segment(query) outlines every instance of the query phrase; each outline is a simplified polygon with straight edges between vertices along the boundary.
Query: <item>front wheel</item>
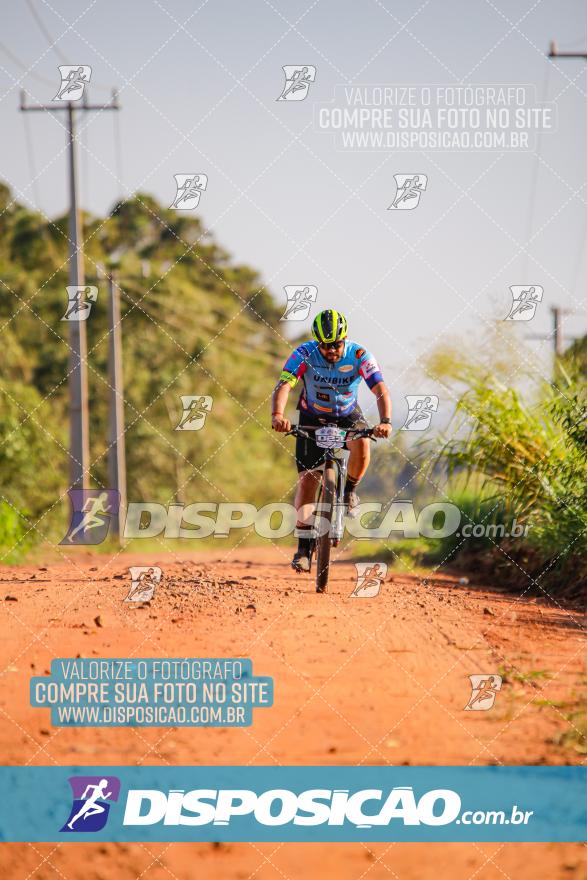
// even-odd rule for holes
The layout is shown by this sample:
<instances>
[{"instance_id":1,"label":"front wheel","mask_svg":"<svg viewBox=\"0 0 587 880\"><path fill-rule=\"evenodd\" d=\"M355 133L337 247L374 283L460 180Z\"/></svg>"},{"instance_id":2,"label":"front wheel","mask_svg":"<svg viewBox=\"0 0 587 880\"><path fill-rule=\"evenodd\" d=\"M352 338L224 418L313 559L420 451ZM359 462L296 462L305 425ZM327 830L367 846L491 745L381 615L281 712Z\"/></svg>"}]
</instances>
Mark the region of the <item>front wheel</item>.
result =
<instances>
[{"instance_id":1,"label":"front wheel","mask_svg":"<svg viewBox=\"0 0 587 880\"><path fill-rule=\"evenodd\" d=\"M316 591L321 593L325 591L328 582L331 546L330 531L336 494L336 483L335 468L332 462L327 461L324 466L323 478L319 500L321 505L320 514L321 525L320 534L316 540L317 560Z\"/></svg>"}]
</instances>

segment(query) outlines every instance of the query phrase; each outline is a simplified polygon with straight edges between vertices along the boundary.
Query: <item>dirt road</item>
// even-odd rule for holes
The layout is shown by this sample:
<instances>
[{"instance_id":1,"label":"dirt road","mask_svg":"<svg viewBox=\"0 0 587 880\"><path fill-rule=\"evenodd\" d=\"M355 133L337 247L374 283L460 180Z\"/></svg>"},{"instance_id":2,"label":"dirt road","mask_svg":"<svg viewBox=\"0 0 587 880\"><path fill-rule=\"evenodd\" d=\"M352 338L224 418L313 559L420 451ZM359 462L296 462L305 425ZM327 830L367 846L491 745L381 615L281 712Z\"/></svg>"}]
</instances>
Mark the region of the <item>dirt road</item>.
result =
<instances>
[{"instance_id":1,"label":"dirt road","mask_svg":"<svg viewBox=\"0 0 587 880\"><path fill-rule=\"evenodd\" d=\"M327 595L316 596L310 579L292 574L276 550L247 549L232 552L224 562L221 552L177 556L120 554L113 559L74 549L67 562L0 569L3 628L0 689L2 763L13 764L452 764L581 763L580 735L566 719L585 691L585 617L547 601L514 597L465 584L448 575L430 577L424 586L418 576L390 572L376 599L349 598L356 580L354 564L336 563ZM584 847L575 844L475 845L279 845L3 844L0 856L10 878L116 878L277 878L394 878L398 880L519 878L585 880ZM271 709L256 709L253 727L241 729L52 729L48 710L29 707L28 677L48 672L52 657L87 657L130 656L250 656L256 674L273 676L276 702ZM129 587L128 565L150 565L162 567L164 577L150 606L122 603ZM491 711L464 712L470 693L469 674L498 672L505 679Z\"/></svg>"}]
</instances>

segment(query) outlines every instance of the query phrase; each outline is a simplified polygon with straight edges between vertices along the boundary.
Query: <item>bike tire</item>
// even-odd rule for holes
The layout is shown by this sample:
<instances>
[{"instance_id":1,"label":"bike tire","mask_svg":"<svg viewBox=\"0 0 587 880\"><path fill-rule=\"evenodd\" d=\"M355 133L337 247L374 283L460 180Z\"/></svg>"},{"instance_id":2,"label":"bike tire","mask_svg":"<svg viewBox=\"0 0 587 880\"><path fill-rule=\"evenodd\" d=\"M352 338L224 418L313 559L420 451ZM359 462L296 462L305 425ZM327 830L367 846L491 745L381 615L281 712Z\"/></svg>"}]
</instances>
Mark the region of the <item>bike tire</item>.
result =
<instances>
[{"instance_id":1,"label":"bike tire","mask_svg":"<svg viewBox=\"0 0 587 880\"><path fill-rule=\"evenodd\" d=\"M316 564L316 592L323 593L326 589L329 575L331 544L330 531L336 494L336 479L335 468L332 462L326 462L324 468L321 491L319 500L324 507L320 514L321 519L328 522L328 529L316 539L316 549L317 553Z\"/></svg>"}]
</instances>

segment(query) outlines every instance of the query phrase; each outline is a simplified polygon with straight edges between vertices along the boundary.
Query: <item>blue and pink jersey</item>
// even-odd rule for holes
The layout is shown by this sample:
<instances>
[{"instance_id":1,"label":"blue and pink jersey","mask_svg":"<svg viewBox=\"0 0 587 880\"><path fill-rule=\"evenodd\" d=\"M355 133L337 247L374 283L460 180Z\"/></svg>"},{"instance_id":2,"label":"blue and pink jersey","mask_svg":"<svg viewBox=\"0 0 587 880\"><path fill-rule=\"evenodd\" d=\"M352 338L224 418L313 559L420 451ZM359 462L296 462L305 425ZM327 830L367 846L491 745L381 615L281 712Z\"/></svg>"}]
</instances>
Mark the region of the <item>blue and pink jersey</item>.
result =
<instances>
[{"instance_id":1,"label":"blue and pink jersey","mask_svg":"<svg viewBox=\"0 0 587 880\"><path fill-rule=\"evenodd\" d=\"M319 350L317 341L309 341L297 347L287 359L279 379L294 387L301 379L303 387L299 403L299 409L318 415L331 415L338 417L348 415L357 404L358 389L362 378L371 389L384 378L373 355L357 343L345 339L344 351L340 360L332 364L325 360Z\"/></svg>"}]
</instances>

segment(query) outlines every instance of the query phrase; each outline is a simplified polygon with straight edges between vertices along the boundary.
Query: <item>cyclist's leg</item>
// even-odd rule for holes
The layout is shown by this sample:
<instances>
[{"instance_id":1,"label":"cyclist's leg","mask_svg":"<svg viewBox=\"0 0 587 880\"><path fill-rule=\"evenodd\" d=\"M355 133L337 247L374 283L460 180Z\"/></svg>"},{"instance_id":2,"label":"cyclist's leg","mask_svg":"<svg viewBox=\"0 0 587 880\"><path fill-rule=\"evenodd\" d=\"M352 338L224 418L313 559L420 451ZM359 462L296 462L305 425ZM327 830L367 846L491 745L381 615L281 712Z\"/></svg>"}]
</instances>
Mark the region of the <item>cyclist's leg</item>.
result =
<instances>
[{"instance_id":1,"label":"cyclist's leg","mask_svg":"<svg viewBox=\"0 0 587 880\"><path fill-rule=\"evenodd\" d=\"M319 487L322 475L320 470L304 470L299 473L294 503L297 511L297 526L310 525L314 510L317 491Z\"/></svg>"},{"instance_id":2,"label":"cyclist's leg","mask_svg":"<svg viewBox=\"0 0 587 880\"><path fill-rule=\"evenodd\" d=\"M350 517L356 516L359 499L356 489L367 469L370 461L370 453L369 440L366 438L360 438L346 442L350 452L348 463L347 476L343 496L344 502L347 506Z\"/></svg>"},{"instance_id":3,"label":"cyclist's leg","mask_svg":"<svg viewBox=\"0 0 587 880\"><path fill-rule=\"evenodd\" d=\"M354 440L349 440L346 445L350 452L347 467L347 476L344 493L344 499L350 511L359 504L359 499L355 489L363 477L370 463L370 441L366 438L358 438ZM368 427L360 407L356 406L354 410L341 421L341 426L349 428L364 428Z\"/></svg>"},{"instance_id":4,"label":"cyclist's leg","mask_svg":"<svg viewBox=\"0 0 587 880\"><path fill-rule=\"evenodd\" d=\"M310 565L311 536L316 497L322 475L320 467L324 459L324 451L317 446L313 439L298 437L296 441L296 462L299 475L295 498L295 505L297 513L296 532L298 536L298 547L292 562L293 567L299 571L309 571ZM313 426L314 422L307 414L300 422L301 427L305 423Z\"/></svg>"},{"instance_id":5,"label":"cyclist's leg","mask_svg":"<svg viewBox=\"0 0 587 880\"><path fill-rule=\"evenodd\" d=\"M350 451L347 470L348 476L356 485L363 477L370 463L370 441L366 438L359 438L346 443Z\"/></svg>"}]
</instances>

